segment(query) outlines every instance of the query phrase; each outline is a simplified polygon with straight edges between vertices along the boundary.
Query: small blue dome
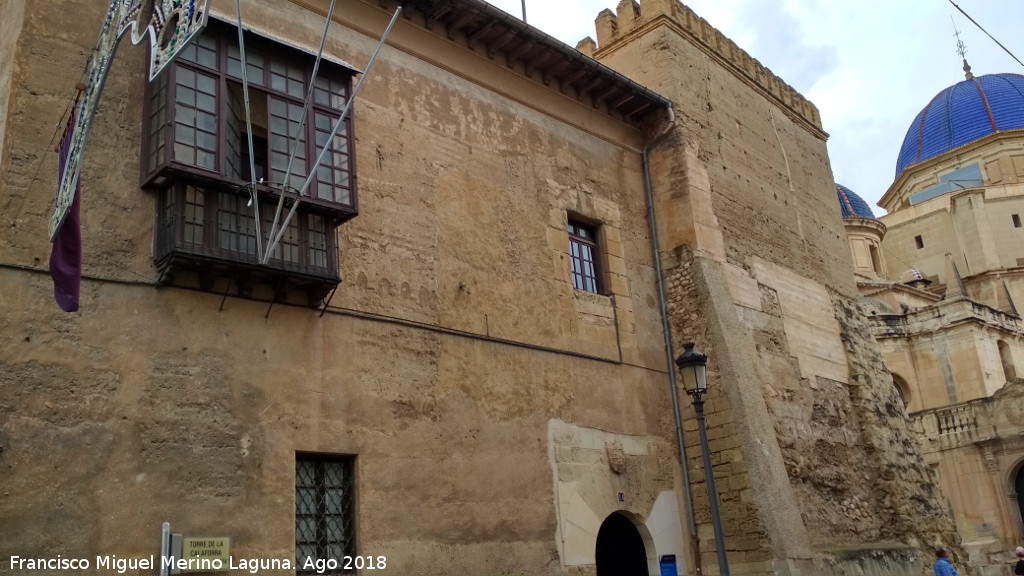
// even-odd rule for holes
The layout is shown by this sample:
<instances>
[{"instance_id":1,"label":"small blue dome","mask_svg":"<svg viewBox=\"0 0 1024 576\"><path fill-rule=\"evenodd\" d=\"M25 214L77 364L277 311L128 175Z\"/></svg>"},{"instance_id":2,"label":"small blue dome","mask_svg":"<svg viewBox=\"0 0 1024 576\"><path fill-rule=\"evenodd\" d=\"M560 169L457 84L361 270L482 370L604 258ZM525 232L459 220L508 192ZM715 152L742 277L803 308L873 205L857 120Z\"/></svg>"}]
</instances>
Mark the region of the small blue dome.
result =
<instances>
[{"instance_id":1,"label":"small blue dome","mask_svg":"<svg viewBox=\"0 0 1024 576\"><path fill-rule=\"evenodd\" d=\"M916 117L908 130L900 150L895 175L897 179L906 168L999 131L1024 129L1024 76L1006 73L972 77L947 88L935 96L932 100Z\"/></svg>"},{"instance_id":2,"label":"small blue dome","mask_svg":"<svg viewBox=\"0 0 1024 576\"><path fill-rule=\"evenodd\" d=\"M836 191L843 219L853 218L876 219L867 202L851 190L839 184L836 184Z\"/></svg>"}]
</instances>

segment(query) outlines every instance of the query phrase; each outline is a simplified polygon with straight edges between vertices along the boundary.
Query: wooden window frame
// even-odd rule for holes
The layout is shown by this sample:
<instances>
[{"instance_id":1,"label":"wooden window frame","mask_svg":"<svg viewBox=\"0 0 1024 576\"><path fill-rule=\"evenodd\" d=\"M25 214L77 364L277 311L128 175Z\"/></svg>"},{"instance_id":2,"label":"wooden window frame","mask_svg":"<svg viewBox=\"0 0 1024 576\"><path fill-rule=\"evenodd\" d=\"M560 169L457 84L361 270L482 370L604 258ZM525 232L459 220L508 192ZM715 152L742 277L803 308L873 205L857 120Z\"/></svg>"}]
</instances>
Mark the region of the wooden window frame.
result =
<instances>
[{"instance_id":1,"label":"wooden window frame","mask_svg":"<svg viewBox=\"0 0 1024 576\"><path fill-rule=\"evenodd\" d=\"M215 259L256 265L258 261L255 251L225 246L221 239L223 215L240 214L224 202L233 202L243 207L248 198L222 187L197 185L180 181L160 191L156 228L156 260L160 261L178 251ZM297 258L284 258L285 238L266 264L273 269L326 278L338 278L337 239L328 216L314 211L298 210L288 227L296 232L296 244L289 244L297 247ZM261 218L264 228L268 228L274 205L269 199L261 199ZM190 191L202 191L201 202L190 201ZM322 230L314 230L310 220L321 218ZM314 238L314 234L323 234L323 247ZM241 215L242 219L251 219L253 215Z\"/></svg>"},{"instance_id":2,"label":"wooden window frame","mask_svg":"<svg viewBox=\"0 0 1024 576\"><path fill-rule=\"evenodd\" d=\"M603 294L604 287L601 262L602 253L598 239L599 226L581 220L577 218L569 217L567 227L570 261L570 273L572 284L575 290L597 294ZM585 258L588 251L590 258Z\"/></svg>"},{"instance_id":3,"label":"wooden window frame","mask_svg":"<svg viewBox=\"0 0 1024 576\"><path fill-rule=\"evenodd\" d=\"M228 172L227 148L230 135L228 117L231 112L228 86L241 84L241 80L229 72L229 47L237 45L237 29L228 24L212 20L204 34L212 36L216 45L217 69L180 57L165 70L162 77L147 85L144 103L141 173L141 187L148 189L162 189L181 179L198 184L218 183L228 186L241 187L249 184L248 165L241 166L242 178L232 177ZM271 100L282 100L301 108L309 85L314 56L246 32L246 51L263 55L263 78L249 78L250 101L265 98L267 123L266 151L255 151L255 156L266 158L268 175L274 152L270 134ZM177 107L178 74L184 70L214 78L216 83L216 146L214 167L210 169L176 159L174 153ZM328 191L330 198L320 197L321 179L315 175L302 201L320 212L329 213L332 226L358 215L358 201L353 118L349 112L337 139L343 141L343 151L335 147L324 159L331 163L337 155L341 174L347 169L347 176L338 181L334 166L329 167L333 186L348 193L348 202L335 201L335 187ZM321 61L316 92L307 111L303 131L305 142L305 159L304 174L319 170L322 165L313 165L319 153L315 120L318 114L330 117L332 125L340 115L344 102L351 96L354 71L327 61ZM303 69L302 93L282 91L273 88L273 61ZM257 185L261 198L276 199L280 192L280 186ZM155 93L163 86L163 116L154 107L160 105L161 95ZM155 147L157 152L152 159L149 152ZM326 93L320 86L325 83L329 84ZM289 153L292 145L290 139L286 145ZM248 147L244 138L240 145Z\"/></svg>"}]
</instances>

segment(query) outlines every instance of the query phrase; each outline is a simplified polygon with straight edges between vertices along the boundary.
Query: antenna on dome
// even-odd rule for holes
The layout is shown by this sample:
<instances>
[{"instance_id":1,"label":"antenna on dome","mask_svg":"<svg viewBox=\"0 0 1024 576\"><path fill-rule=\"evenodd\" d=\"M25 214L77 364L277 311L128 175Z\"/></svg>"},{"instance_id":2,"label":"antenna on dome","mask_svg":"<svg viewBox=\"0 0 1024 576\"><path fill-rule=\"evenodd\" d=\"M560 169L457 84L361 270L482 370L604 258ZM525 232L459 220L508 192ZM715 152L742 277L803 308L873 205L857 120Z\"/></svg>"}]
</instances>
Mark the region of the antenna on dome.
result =
<instances>
[{"instance_id":1,"label":"antenna on dome","mask_svg":"<svg viewBox=\"0 0 1024 576\"><path fill-rule=\"evenodd\" d=\"M952 0L948 1L969 20L987 35L1001 48L1020 65L1024 66L1024 62L1019 59L994 37Z\"/></svg>"},{"instance_id":2,"label":"antenna on dome","mask_svg":"<svg viewBox=\"0 0 1024 576\"><path fill-rule=\"evenodd\" d=\"M972 74L970 65L966 62L966 54L967 50L964 43L960 37L960 33L956 26L952 14L951 19L957 41L957 54L959 54L963 60L963 68L967 80L974 79L974 75Z\"/></svg>"}]
</instances>

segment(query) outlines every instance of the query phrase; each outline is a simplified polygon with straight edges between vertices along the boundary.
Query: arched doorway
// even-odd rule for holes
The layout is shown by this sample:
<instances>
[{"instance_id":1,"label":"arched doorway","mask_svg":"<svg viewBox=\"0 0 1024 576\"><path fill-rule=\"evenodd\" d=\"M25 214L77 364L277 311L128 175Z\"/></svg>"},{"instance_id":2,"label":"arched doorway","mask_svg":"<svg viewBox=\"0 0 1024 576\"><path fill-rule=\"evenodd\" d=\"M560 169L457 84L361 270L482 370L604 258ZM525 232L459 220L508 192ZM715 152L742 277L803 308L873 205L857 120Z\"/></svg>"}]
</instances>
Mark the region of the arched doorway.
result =
<instances>
[{"instance_id":1,"label":"arched doorway","mask_svg":"<svg viewBox=\"0 0 1024 576\"><path fill-rule=\"evenodd\" d=\"M648 562L646 550L642 537L634 523L626 515L616 512L606 518L598 531L595 554L597 571L597 576L648 576Z\"/></svg>"},{"instance_id":2,"label":"arched doorway","mask_svg":"<svg viewBox=\"0 0 1024 576\"><path fill-rule=\"evenodd\" d=\"M905 409L909 411L910 406L909 401L909 388L906 382L902 377L895 373L891 373L894 386L899 397L902 402Z\"/></svg>"}]
</instances>

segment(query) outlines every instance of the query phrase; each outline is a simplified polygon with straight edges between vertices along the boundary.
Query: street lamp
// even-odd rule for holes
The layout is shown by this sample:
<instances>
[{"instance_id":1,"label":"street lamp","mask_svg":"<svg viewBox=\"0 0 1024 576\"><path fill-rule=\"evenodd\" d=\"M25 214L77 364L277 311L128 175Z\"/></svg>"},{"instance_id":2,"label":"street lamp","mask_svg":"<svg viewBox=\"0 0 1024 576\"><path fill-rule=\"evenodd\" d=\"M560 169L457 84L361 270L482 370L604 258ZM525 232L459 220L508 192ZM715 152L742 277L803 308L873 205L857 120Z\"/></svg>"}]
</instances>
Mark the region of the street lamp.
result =
<instances>
[{"instance_id":1,"label":"street lamp","mask_svg":"<svg viewBox=\"0 0 1024 576\"><path fill-rule=\"evenodd\" d=\"M695 349L693 343L686 343L684 352L676 360L686 393L692 397L697 418L707 490L708 494L718 561L721 576L730 576L720 516L718 498L714 479L705 425L703 396L707 391L706 365L708 357Z\"/></svg>"}]
</instances>

